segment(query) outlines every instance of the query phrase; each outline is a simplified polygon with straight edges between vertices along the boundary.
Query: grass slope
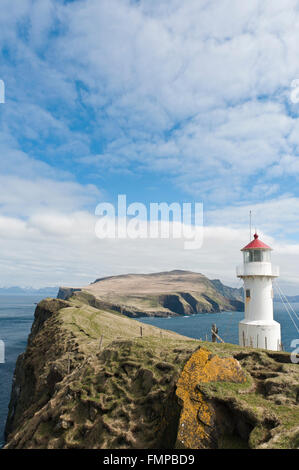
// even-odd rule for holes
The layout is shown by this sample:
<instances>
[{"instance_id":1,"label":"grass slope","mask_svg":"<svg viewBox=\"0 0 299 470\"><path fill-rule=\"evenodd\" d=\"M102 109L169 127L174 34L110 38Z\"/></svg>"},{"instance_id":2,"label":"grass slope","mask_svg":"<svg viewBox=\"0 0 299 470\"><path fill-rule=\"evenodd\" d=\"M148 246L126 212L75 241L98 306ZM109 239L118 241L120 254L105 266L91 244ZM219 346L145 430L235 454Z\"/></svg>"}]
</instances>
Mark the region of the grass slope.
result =
<instances>
[{"instance_id":1,"label":"grass slope","mask_svg":"<svg viewBox=\"0 0 299 470\"><path fill-rule=\"evenodd\" d=\"M218 447L298 447L298 366L291 363L288 353L273 353L226 344L218 344L193 340L169 331L146 325L115 312L90 306L94 296L83 292L75 295L68 301L47 298L38 305L26 352L18 359L7 427L8 441L7 448L171 448L175 445L181 406L175 394L177 382L190 355L200 346L220 357L233 357L239 361L248 378L245 384L214 382L197 385L199 390L220 414L222 422L235 423L232 428L216 429ZM142 325L143 337L139 336Z\"/></svg>"}]
</instances>

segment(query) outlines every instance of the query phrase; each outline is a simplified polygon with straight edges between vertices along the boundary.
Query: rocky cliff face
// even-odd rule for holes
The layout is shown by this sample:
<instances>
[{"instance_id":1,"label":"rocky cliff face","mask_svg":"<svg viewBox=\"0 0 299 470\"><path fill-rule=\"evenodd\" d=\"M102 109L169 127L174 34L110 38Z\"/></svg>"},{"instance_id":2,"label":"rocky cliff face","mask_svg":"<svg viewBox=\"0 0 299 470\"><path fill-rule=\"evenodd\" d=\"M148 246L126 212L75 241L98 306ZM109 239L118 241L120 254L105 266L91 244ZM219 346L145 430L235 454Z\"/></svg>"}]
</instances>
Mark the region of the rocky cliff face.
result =
<instances>
[{"instance_id":1,"label":"rocky cliff face","mask_svg":"<svg viewBox=\"0 0 299 470\"><path fill-rule=\"evenodd\" d=\"M131 274L98 279L90 285L82 288L69 288L61 287L58 294L58 298L67 300L74 294L82 292L91 294L96 300L98 306L120 312L130 317L153 316L165 317L169 316L188 315L200 313L212 313L227 310L244 310L243 295L242 290L225 286L218 280L211 281L203 274L186 271L175 270L175 271L150 274Z\"/></svg>"},{"instance_id":2,"label":"rocky cliff face","mask_svg":"<svg viewBox=\"0 0 299 470\"><path fill-rule=\"evenodd\" d=\"M75 295L68 300L46 299L37 306L34 322L26 351L19 358L17 363L6 429L7 448L228 448L241 447L262 448L299 447L298 383L298 365L291 364L289 354L252 350L236 346L201 342L144 324L117 313L90 306L91 299Z\"/></svg>"},{"instance_id":3,"label":"rocky cliff face","mask_svg":"<svg viewBox=\"0 0 299 470\"><path fill-rule=\"evenodd\" d=\"M244 296L243 287L238 288L234 288L229 286L224 285L219 279L215 279L210 281L214 286L217 290L219 292L225 297L231 300L233 300L243 302Z\"/></svg>"}]
</instances>

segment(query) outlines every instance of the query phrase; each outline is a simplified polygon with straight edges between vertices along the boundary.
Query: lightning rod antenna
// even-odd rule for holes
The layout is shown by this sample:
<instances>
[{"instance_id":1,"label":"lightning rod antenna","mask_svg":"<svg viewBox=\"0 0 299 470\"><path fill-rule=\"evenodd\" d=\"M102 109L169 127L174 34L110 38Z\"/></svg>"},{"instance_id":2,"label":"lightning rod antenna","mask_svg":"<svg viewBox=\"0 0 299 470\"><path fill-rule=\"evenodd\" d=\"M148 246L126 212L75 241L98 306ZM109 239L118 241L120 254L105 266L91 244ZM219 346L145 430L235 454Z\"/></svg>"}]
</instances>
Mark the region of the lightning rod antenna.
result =
<instances>
[{"instance_id":1,"label":"lightning rod antenna","mask_svg":"<svg viewBox=\"0 0 299 470\"><path fill-rule=\"evenodd\" d=\"M252 237L252 213L251 209L249 213L249 217L250 233L250 241Z\"/></svg>"}]
</instances>

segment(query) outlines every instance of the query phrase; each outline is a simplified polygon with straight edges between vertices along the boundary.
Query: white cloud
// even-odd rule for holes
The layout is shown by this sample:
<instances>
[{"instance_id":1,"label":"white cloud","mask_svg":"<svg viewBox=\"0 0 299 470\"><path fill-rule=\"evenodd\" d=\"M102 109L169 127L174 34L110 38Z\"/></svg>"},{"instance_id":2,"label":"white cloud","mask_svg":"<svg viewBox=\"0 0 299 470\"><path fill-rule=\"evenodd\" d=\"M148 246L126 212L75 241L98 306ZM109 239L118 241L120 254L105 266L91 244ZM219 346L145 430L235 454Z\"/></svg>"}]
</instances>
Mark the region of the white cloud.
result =
<instances>
[{"instance_id":1,"label":"white cloud","mask_svg":"<svg viewBox=\"0 0 299 470\"><path fill-rule=\"evenodd\" d=\"M299 198L287 196L278 198L267 201L263 201L253 204L229 206L225 208L207 211L205 219L207 224L224 225L235 228L241 228L245 226L249 226L249 211L252 210L252 216L253 230L255 227L260 231L270 234L282 240L287 239L290 234L296 237L299 229L298 223L299 205Z\"/></svg>"},{"instance_id":2,"label":"white cloud","mask_svg":"<svg viewBox=\"0 0 299 470\"><path fill-rule=\"evenodd\" d=\"M228 284L237 286L242 284L235 277L235 267L242 262L240 250L248 242L249 234L247 229L220 224L204 228L204 244L199 250L184 250L184 239L139 239L135 240L125 239L109 239L99 240L95 235L96 218L89 213L81 211L68 214L57 210L33 215L25 221L20 218L0 217L0 254L1 260L0 285L56 285L83 286L100 276L123 274L130 272L154 272L175 269L188 269L202 273L211 278L219 278ZM262 239L274 248L273 261L281 267L281 283L287 292L298 293L299 280L298 269L299 244L292 244L284 239L276 240L266 234L260 233Z\"/></svg>"},{"instance_id":3,"label":"white cloud","mask_svg":"<svg viewBox=\"0 0 299 470\"><path fill-rule=\"evenodd\" d=\"M297 37L299 14L295 0L257 2L246 3L235 0L213 1L159 2L111 0L62 3L54 0L16 2L18 7L5 0L5 21L0 40L15 47L18 52L18 61L13 69L5 68L10 92L14 94L14 101L4 108L5 123L13 133L42 144L48 137L54 137L52 148L46 145L45 155L53 159L77 157L75 161L89 165L99 173L102 169L127 173L133 163L136 172L153 171L165 174L184 191L213 202L246 200L246 189L250 179L262 171L265 176L273 179L298 174L297 153L297 121L298 109L289 102L288 94L291 82L297 75ZM73 122L88 106L94 118L85 132L80 132ZM92 140L101 142L102 153L91 154ZM286 101L294 114L288 115Z\"/></svg>"},{"instance_id":4,"label":"white cloud","mask_svg":"<svg viewBox=\"0 0 299 470\"><path fill-rule=\"evenodd\" d=\"M9 215L20 216L25 220L30 216L36 213L56 211L58 208L66 213L90 207L94 207L102 197L101 191L94 184L81 184L77 182L71 172L66 170L58 169L41 160L32 157L20 149L12 134L6 130L0 132L0 210L2 215L11 216Z\"/></svg>"},{"instance_id":5,"label":"white cloud","mask_svg":"<svg viewBox=\"0 0 299 470\"><path fill-rule=\"evenodd\" d=\"M298 154L298 109L289 102L288 91L292 80L298 77L298 38L299 14L296 0L272 0L244 2L237 0L143 1L115 0L63 2L52 0L2 0L2 15L0 19L0 42L8 57L1 70L7 86L7 103L1 108L0 183L2 284L30 283L81 284L101 275L132 271L145 272L176 268L191 269L232 282L234 266L239 260L239 248L247 239L247 214L252 208L255 221L275 248L287 282L298 282L297 267L298 246L291 237L296 233L299 207L297 188L288 183L286 192L281 189L282 179L299 175ZM149 171L165 175L185 193L223 207L207 213L206 243L198 253L184 251L179 241L98 241L93 234L94 219L86 210L86 206L93 207L102 195L94 185L82 185L73 178L71 165L64 164L69 158L72 163L84 164L98 174L108 171L128 173ZM96 153L91 151L93 141L98 144ZM24 141L29 149L26 154Z\"/></svg>"},{"instance_id":6,"label":"white cloud","mask_svg":"<svg viewBox=\"0 0 299 470\"><path fill-rule=\"evenodd\" d=\"M285 5L270 1L246 4L231 0L220 2L191 1L183 5L177 2L166 4L112 0L99 2L90 0L66 5L60 8L60 15L68 25L66 33L57 40L60 62L68 73L85 83L84 103L93 106L99 127L103 129L107 144L102 154L81 156L78 161L104 168L110 167L111 171L127 171L128 166L134 162L138 171L150 170L170 174L173 181L183 189L214 201L245 199L244 188L248 183L248 179L261 171L270 177L283 172L285 154L296 160L293 147L296 140L297 119L287 115L285 104L288 89L297 72L297 53L295 33L299 20L296 2L291 0ZM295 161L290 172L298 173ZM219 184L223 189L222 198L219 194Z\"/></svg>"},{"instance_id":7,"label":"white cloud","mask_svg":"<svg viewBox=\"0 0 299 470\"><path fill-rule=\"evenodd\" d=\"M1 191L0 196L1 212L8 214L16 214L26 216L31 213L37 211L56 209L58 207L62 207L65 212L72 211L79 207L94 205L100 197L100 193L96 187L92 185L83 186L75 182L67 181L58 181L42 178L33 181L17 177L0 176Z\"/></svg>"}]
</instances>

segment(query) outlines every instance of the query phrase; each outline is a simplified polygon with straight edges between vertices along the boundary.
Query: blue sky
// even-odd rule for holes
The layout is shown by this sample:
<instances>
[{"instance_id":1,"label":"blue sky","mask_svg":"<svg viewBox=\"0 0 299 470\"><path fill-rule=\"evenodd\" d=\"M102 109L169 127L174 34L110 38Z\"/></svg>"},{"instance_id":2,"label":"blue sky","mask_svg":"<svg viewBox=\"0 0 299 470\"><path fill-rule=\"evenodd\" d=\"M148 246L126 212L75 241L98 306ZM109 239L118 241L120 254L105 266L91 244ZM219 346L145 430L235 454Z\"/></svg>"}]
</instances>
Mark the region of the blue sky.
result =
<instances>
[{"instance_id":1,"label":"blue sky","mask_svg":"<svg viewBox=\"0 0 299 470\"><path fill-rule=\"evenodd\" d=\"M298 186L299 105L290 101L291 82L299 76L298 49L299 2L274 0L243 2L232 0L149 1L109 0L62 1L56 0L2 0L0 24L0 77L6 84L6 103L0 105L0 197L1 285L85 284L102 275L184 268L202 272L231 284L236 283L234 265L241 261L239 250L248 240L248 211L252 210L254 223L266 241L274 245L276 262L282 266L281 282L290 293L299 293L298 257L299 253L298 220L299 201ZM105 242L97 240L94 234L94 212L97 202L116 200L118 194L126 194L129 202L204 202L205 243L198 253L188 253L178 241Z\"/></svg>"}]
</instances>

